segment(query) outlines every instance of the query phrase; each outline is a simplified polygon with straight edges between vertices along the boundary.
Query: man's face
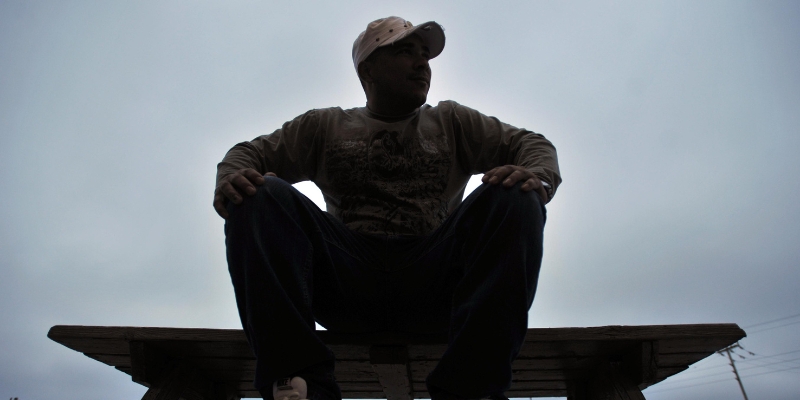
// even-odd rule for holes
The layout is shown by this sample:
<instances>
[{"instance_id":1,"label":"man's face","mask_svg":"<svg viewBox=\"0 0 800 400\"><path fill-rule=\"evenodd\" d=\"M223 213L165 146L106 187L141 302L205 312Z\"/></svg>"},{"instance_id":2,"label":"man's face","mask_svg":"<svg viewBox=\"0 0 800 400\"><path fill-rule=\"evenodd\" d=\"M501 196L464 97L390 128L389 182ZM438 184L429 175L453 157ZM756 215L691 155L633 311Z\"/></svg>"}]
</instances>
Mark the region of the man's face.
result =
<instances>
[{"instance_id":1,"label":"man's face","mask_svg":"<svg viewBox=\"0 0 800 400\"><path fill-rule=\"evenodd\" d=\"M370 77L375 87L375 95L381 97L383 101L387 101L407 106L413 109L418 107L425 103L430 86L431 70L428 63L430 54L429 49L418 35L412 35L393 44L379 48L367 59L370 64Z\"/></svg>"}]
</instances>

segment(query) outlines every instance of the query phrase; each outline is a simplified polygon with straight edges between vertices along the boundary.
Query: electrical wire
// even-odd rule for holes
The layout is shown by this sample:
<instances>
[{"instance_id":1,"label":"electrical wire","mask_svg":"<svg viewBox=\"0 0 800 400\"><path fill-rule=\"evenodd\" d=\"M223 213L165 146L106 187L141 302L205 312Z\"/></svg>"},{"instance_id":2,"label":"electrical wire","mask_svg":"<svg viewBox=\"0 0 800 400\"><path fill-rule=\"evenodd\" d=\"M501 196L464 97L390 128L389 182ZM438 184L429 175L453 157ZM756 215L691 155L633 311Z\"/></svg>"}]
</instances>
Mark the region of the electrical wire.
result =
<instances>
[{"instance_id":1,"label":"electrical wire","mask_svg":"<svg viewBox=\"0 0 800 400\"><path fill-rule=\"evenodd\" d=\"M777 326L760 329L755 331L749 332L749 334L757 333L774 329L781 328L787 326L794 325L800 323L799 319L798 321L796 321Z\"/></svg>"},{"instance_id":2,"label":"electrical wire","mask_svg":"<svg viewBox=\"0 0 800 400\"><path fill-rule=\"evenodd\" d=\"M715 376L723 375L732 373L730 371L723 371L704 375L691 377L663 382L661 385L669 384L682 383L688 381L707 378ZM788 360L783 360L775 362L769 364L753 365L749 365L739 369L740 372L760 368L766 368L775 365L800 360L800 357L794 359ZM722 366L729 366L729 364L726 364ZM800 365L796 366L796 367L800 368Z\"/></svg>"},{"instance_id":3,"label":"electrical wire","mask_svg":"<svg viewBox=\"0 0 800 400\"><path fill-rule=\"evenodd\" d=\"M800 314L795 314L797 315L793 315L780 318L773 320L763 322L750 325L744 327L741 329L747 329L755 327L785 320L797 317L800 317Z\"/></svg>"},{"instance_id":4,"label":"electrical wire","mask_svg":"<svg viewBox=\"0 0 800 400\"><path fill-rule=\"evenodd\" d=\"M747 358L740 353L732 352L742 359L740 362L748 364L738 370L742 372L765 368L771 370L750 375L743 374L742 378L750 379L758 376L800 369L800 366L796 364L800 357L788 359L778 358L781 356L800 352L800 350L796 350L765 356L758 355L739 346L742 350L747 352L756 358ZM724 371L720 372L715 372L665 382L656 390L648 393L655 394L668 391L688 388L722 382L730 381L730 378L711 380L713 381L700 382L688 385L673 387L669 387L670 384L680 384L693 380L706 379L730 373L730 371ZM789 320L800 317L800 313L746 326L742 329L748 329L767 325ZM752 334L785 327L793 325L800 324L800 320L795 321L790 321L779 325L766 327L749 332L747 334ZM718 368L728 366L728 364L720 365L706 366L699 368L693 369L690 371L707 371ZM775 369L776 365L784 364L789 363L790 367L779 369ZM764 358L772 358L777 360L773 362L764 362ZM662 388L665 383L667 388Z\"/></svg>"},{"instance_id":5,"label":"electrical wire","mask_svg":"<svg viewBox=\"0 0 800 400\"><path fill-rule=\"evenodd\" d=\"M656 391L648 392L648 395L653 394L674 390L687 388L721 382L729 382L731 378L726 378L728 379L723 379L689 385L662 389ZM800 369L800 367L794 367L773 371L769 371L752 375L746 376L741 377L744 378L750 378L763 375L774 373L787 371L791 370Z\"/></svg>"},{"instance_id":6,"label":"electrical wire","mask_svg":"<svg viewBox=\"0 0 800 400\"><path fill-rule=\"evenodd\" d=\"M684 375L691 375L698 372L721 368L730 366L728 363L715 365L705 365L697 367L697 363L681 373ZM800 352L800 349L796 350L780 353L771 355L756 355L757 358L749 358L745 360L738 362L742 363L746 363L758 361L762 358L773 358L778 357L783 355L792 354ZM713 360L717 360L717 358L707 358L697 362L699 363L704 361ZM681 381L683 377L679 377L681 378L675 380L671 380L668 382Z\"/></svg>"}]
</instances>

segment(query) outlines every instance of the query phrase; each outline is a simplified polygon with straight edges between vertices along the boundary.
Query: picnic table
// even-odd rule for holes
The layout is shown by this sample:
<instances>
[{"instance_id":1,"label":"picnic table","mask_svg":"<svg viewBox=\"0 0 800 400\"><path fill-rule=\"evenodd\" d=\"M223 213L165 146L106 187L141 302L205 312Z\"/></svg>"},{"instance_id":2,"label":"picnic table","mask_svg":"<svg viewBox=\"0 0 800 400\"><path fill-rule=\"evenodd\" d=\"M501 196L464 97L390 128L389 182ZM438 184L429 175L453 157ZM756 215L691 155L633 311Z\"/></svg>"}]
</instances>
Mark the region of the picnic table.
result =
<instances>
[{"instance_id":1,"label":"picnic table","mask_svg":"<svg viewBox=\"0 0 800 400\"><path fill-rule=\"evenodd\" d=\"M509 397L566 397L571 400L616 399L643 399L642 390L686 369L692 364L736 342L747 334L735 324L696 324L690 325L622 326L529 329L521 352L513 364L512 387L505 393ZM255 368L255 359L242 330L138 327L66 326L53 326L47 336L53 340L130 375L132 380L149 388L142 400L228 400L260 397L252 384ZM336 357L335 374L344 398L406 400L413 398L429 398L424 381L445 350L446 337L384 333L346 334L318 330L319 337L331 348Z\"/></svg>"}]
</instances>

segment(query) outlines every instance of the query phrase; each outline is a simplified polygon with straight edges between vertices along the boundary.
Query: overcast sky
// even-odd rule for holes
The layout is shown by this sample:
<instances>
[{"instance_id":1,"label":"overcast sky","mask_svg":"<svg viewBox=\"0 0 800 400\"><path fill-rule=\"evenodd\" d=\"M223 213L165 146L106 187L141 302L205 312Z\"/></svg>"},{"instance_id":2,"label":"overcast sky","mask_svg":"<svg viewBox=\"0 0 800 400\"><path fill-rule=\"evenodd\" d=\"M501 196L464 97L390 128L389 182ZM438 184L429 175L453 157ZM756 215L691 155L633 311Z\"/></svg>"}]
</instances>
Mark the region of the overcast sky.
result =
<instances>
[{"instance_id":1,"label":"overcast sky","mask_svg":"<svg viewBox=\"0 0 800 400\"><path fill-rule=\"evenodd\" d=\"M397 14L415 23L434 20L445 26L448 44L440 57L432 61L433 79L428 104L449 98L515 125L545 134L558 149L564 183L548 208L543 267L529 325L535 327L732 322L744 327L786 317L794 317L752 328L742 345L756 354L739 363L750 399L799 399L800 352L800 279L800 2L736 1L597 2L411 1L396 2L178 1L0 1L0 341L0 398L41 399L139 399L146 390L122 373L45 338L49 328L56 324L240 328L224 254L223 222L211 208L216 164L233 144L270 132L310 108L362 106L366 103L349 55L353 41L371 19ZM734 399L742 396L722 356L714 356L688 371L644 391L648 399ZM300 184L318 202L312 184Z\"/></svg>"}]
</instances>

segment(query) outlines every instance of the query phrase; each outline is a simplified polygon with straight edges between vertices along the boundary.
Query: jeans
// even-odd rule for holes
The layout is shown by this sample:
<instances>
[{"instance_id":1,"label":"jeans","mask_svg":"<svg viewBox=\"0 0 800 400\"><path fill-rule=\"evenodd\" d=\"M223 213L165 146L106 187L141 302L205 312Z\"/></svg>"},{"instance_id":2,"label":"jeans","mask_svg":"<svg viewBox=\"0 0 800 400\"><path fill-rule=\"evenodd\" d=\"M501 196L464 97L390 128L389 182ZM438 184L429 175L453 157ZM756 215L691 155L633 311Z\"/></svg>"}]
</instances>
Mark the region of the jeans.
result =
<instances>
[{"instance_id":1,"label":"jeans","mask_svg":"<svg viewBox=\"0 0 800 400\"><path fill-rule=\"evenodd\" d=\"M315 321L329 330L340 332L395 332L448 334L448 348L426 382L433 398L442 391L465 399L503 393L511 383L511 364L521 348L527 328L528 313L535 294L542 255L542 235L547 214L543 202L534 191L524 192L517 186L482 185L469 195L438 229L426 236L392 236L363 234L350 230L283 180L267 176L254 196L246 196L240 205L228 204L229 217L225 226L228 263L242 325L257 360L255 385L258 390L270 389L274 381L315 365L333 365L334 355L315 335Z\"/></svg>"}]
</instances>

